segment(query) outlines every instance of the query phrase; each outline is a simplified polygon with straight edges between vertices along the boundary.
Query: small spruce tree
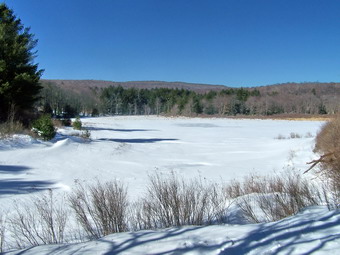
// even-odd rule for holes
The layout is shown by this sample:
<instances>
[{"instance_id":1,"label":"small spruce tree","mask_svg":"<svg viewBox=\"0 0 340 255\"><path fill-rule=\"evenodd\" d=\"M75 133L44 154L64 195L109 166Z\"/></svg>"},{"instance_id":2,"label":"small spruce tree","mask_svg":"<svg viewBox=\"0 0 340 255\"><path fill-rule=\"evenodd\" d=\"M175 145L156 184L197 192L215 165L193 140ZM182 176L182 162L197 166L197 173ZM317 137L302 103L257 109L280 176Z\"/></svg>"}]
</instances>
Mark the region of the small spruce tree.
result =
<instances>
[{"instance_id":1,"label":"small spruce tree","mask_svg":"<svg viewBox=\"0 0 340 255\"><path fill-rule=\"evenodd\" d=\"M43 115L33 123L32 128L33 132L37 134L39 136L44 140L50 140L54 138L56 134L56 131L51 118L50 115L46 114L44 115Z\"/></svg>"}]
</instances>

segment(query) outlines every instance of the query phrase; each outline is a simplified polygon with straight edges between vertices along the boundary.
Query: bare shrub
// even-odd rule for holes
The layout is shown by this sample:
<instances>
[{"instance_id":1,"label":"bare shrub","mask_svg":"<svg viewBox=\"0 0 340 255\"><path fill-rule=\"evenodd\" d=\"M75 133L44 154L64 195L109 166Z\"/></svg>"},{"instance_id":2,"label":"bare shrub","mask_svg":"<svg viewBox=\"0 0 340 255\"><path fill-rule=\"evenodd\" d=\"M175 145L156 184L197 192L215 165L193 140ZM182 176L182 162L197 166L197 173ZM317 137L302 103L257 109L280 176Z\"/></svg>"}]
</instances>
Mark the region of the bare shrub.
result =
<instances>
[{"instance_id":1,"label":"bare shrub","mask_svg":"<svg viewBox=\"0 0 340 255\"><path fill-rule=\"evenodd\" d=\"M91 136L91 132L87 129L82 128L84 129L80 135L80 137L86 140L89 140Z\"/></svg>"},{"instance_id":2,"label":"bare shrub","mask_svg":"<svg viewBox=\"0 0 340 255\"><path fill-rule=\"evenodd\" d=\"M301 138L302 136L300 134L293 132L290 133L290 138L292 139Z\"/></svg>"},{"instance_id":3,"label":"bare shrub","mask_svg":"<svg viewBox=\"0 0 340 255\"><path fill-rule=\"evenodd\" d=\"M127 209L128 205L127 192L127 188L116 180L113 181L102 183L98 181L96 184L84 186L78 183L73 193L69 196L69 200L71 207L75 213L77 220L90 239L95 239L112 233L123 232L127 230Z\"/></svg>"},{"instance_id":4,"label":"bare shrub","mask_svg":"<svg viewBox=\"0 0 340 255\"><path fill-rule=\"evenodd\" d=\"M308 132L305 134L305 138L312 138L313 136L314 135L310 132Z\"/></svg>"},{"instance_id":5,"label":"bare shrub","mask_svg":"<svg viewBox=\"0 0 340 255\"><path fill-rule=\"evenodd\" d=\"M15 204L15 213L9 218L10 230L16 243L18 248L23 248L29 246L35 246L43 244L47 244L64 243L64 233L67 220L67 212L62 201L56 202L51 189L48 194L44 194L40 197L37 197L28 203Z\"/></svg>"},{"instance_id":6,"label":"bare shrub","mask_svg":"<svg viewBox=\"0 0 340 255\"><path fill-rule=\"evenodd\" d=\"M225 199L221 190L215 185L203 184L201 180L197 179L186 182L173 173L165 178L157 174L150 176L150 183L146 195L135 205L134 216L134 228L141 229L148 229L161 228L173 226L192 225L199 225L210 224L213 222L220 222L223 220L225 207Z\"/></svg>"},{"instance_id":7,"label":"bare shrub","mask_svg":"<svg viewBox=\"0 0 340 255\"><path fill-rule=\"evenodd\" d=\"M282 175L275 175L271 177L263 177L251 175L250 177L246 177L244 182L242 183L234 181L226 187L227 196L231 198L236 198L236 202L246 218L251 222L274 221L278 220L297 213L304 207L312 205L320 204L322 200L322 196L317 187L311 184L308 180L304 179L298 174L289 172Z\"/></svg>"},{"instance_id":8,"label":"bare shrub","mask_svg":"<svg viewBox=\"0 0 340 255\"><path fill-rule=\"evenodd\" d=\"M286 139L286 137L284 135L280 134L274 138L280 140Z\"/></svg>"}]
</instances>

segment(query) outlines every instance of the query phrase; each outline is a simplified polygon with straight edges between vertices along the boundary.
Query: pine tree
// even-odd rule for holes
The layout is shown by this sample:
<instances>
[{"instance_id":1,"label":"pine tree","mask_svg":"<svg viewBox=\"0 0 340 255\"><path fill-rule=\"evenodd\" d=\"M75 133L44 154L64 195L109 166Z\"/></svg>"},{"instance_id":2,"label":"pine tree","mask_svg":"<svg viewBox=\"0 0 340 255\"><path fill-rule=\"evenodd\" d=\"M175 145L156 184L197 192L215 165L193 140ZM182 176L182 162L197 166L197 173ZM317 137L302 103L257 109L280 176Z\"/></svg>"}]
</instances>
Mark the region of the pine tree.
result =
<instances>
[{"instance_id":1,"label":"pine tree","mask_svg":"<svg viewBox=\"0 0 340 255\"><path fill-rule=\"evenodd\" d=\"M34 35L30 33L30 29L25 27L21 24L21 20L14 15L12 10L8 8L5 4L0 4L0 121L6 121L10 115L16 113L16 119L23 118L23 113L28 110L32 109L34 102L38 99L38 95L41 88L39 84L39 80L43 70L38 70L38 64L33 63L36 52L33 51L38 41L34 39Z\"/></svg>"}]
</instances>

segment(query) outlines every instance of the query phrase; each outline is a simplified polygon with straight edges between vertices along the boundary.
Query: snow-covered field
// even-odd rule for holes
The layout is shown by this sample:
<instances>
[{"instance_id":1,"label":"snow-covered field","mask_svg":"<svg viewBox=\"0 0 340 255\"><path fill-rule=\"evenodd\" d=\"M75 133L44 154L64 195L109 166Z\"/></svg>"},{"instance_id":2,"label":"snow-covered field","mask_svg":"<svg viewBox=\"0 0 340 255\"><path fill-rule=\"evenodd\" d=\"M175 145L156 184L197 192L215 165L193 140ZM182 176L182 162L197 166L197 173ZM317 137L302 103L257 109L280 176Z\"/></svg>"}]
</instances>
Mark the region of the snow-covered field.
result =
<instances>
[{"instance_id":1,"label":"snow-covered field","mask_svg":"<svg viewBox=\"0 0 340 255\"><path fill-rule=\"evenodd\" d=\"M84 181L119 179L128 186L128 192L131 199L136 199L145 191L149 175L156 171L163 175L172 171L185 178L201 177L208 181L221 183L234 179L241 179L250 172L265 175L293 168L301 173L308 168L305 163L316 157L313 153L314 137L321 127L323 122L307 121L215 119L187 118L174 118L139 116L137 117L115 117L82 119L83 124L91 131L91 142L84 142L81 138L69 136L73 131L68 129L60 130L58 135L52 142L40 142L24 136L17 136L12 139L0 141L0 200L2 209L10 212L13 199L25 199L35 193L52 188L59 192L70 192L75 182ZM324 207L308 208L299 215L274 223L237 226L184 227L157 231L147 231L111 235L96 241L82 244L59 246L46 246L30 249L19 254L179 254L183 253L198 254L309 254L313 252L327 254L331 249L340 248L339 237L339 214L327 211ZM291 133L298 134L301 138L289 139ZM280 136L288 139L276 139Z\"/></svg>"}]
</instances>

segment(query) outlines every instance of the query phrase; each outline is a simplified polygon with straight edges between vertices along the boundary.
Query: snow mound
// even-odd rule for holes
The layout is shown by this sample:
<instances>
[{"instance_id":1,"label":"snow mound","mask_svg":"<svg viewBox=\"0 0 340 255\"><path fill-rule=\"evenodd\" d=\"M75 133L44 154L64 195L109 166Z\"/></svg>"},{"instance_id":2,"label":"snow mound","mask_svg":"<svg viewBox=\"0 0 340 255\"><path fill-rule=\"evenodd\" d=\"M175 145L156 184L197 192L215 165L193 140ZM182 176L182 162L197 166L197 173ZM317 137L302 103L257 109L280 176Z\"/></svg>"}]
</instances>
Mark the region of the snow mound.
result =
<instances>
[{"instance_id":1,"label":"snow mound","mask_svg":"<svg viewBox=\"0 0 340 255\"><path fill-rule=\"evenodd\" d=\"M72 143L72 140L69 138L68 138L58 141L52 145L51 149L54 149L64 147Z\"/></svg>"},{"instance_id":2,"label":"snow mound","mask_svg":"<svg viewBox=\"0 0 340 255\"><path fill-rule=\"evenodd\" d=\"M37 140L33 139L31 136L27 135L24 135L16 134L14 135L0 140L0 150L11 149L27 147L32 145L33 144L37 143Z\"/></svg>"}]
</instances>

